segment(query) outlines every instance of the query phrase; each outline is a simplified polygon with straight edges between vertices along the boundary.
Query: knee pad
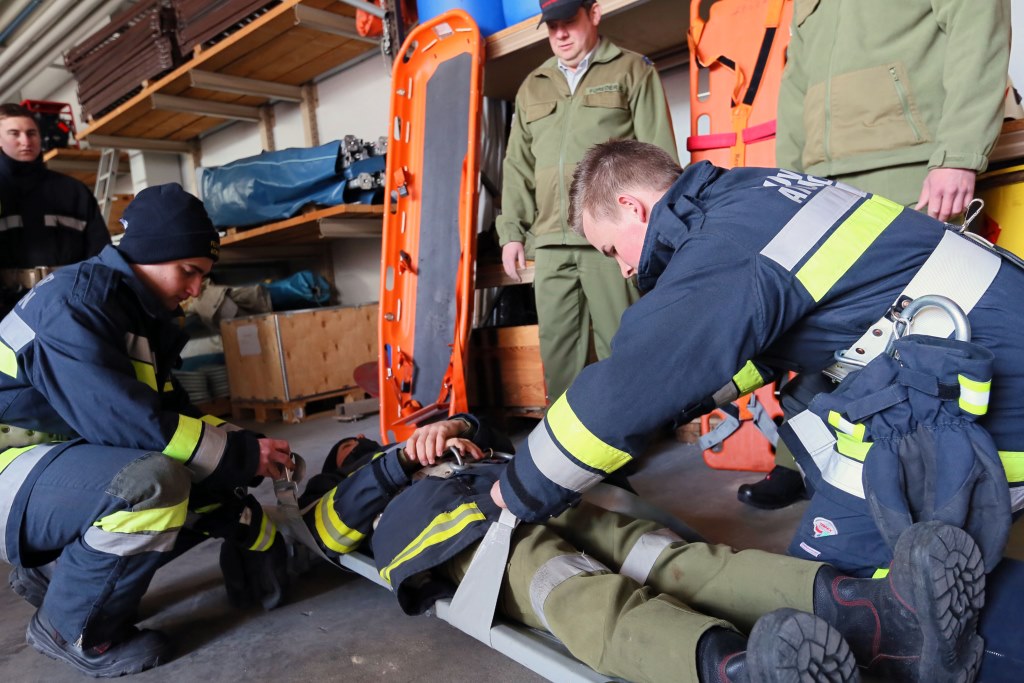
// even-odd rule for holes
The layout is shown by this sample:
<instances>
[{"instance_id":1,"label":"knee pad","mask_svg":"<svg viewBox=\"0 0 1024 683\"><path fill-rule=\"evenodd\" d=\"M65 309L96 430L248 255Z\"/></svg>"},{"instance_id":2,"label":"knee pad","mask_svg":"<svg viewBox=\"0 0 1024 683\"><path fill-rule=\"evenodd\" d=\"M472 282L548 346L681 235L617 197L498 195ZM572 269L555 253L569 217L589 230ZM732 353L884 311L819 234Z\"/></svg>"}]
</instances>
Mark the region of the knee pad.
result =
<instances>
[{"instance_id":1,"label":"knee pad","mask_svg":"<svg viewBox=\"0 0 1024 683\"><path fill-rule=\"evenodd\" d=\"M188 499L192 481L190 471L179 463L160 453L152 452L143 455L122 468L111 482L108 493L126 500L134 510L142 510L168 507L179 505Z\"/></svg>"}]
</instances>

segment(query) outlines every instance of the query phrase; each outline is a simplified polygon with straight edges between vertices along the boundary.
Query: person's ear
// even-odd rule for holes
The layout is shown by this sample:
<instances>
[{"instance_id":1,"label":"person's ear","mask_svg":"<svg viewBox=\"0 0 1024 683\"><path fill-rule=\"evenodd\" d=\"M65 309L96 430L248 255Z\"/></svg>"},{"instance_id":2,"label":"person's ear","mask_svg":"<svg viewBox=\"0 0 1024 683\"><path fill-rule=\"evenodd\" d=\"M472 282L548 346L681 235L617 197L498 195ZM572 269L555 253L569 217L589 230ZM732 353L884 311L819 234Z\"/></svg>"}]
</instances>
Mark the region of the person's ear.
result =
<instances>
[{"instance_id":1,"label":"person's ear","mask_svg":"<svg viewBox=\"0 0 1024 683\"><path fill-rule=\"evenodd\" d=\"M640 199L633 195L629 194L621 194L617 196L617 203L621 208L626 210L628 214L637 221L644 224L648 223L648 211L646 206Z\"/></svg>"},{"instance_id":2,"label":"person's ear","mask_svg":"<svg viewBox=\"0 0 1024 683\"><path fill-rule=\"evenodd\" d=\"M594 26L598 26L601 19L601 8L599 4L595 2L590 9L590 21Z\"/></svg>"}]
</instances>

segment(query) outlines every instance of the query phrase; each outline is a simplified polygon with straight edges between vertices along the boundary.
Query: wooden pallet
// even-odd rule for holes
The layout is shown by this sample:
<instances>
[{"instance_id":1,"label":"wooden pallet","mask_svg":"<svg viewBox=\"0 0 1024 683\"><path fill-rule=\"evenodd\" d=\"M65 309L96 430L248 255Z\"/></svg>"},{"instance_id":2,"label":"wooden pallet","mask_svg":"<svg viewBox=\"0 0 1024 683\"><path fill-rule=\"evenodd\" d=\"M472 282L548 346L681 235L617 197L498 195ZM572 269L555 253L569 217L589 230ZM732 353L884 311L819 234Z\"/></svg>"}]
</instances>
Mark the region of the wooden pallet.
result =
<instances>
[{"instance_id":1,"label":"wooden pallet","mask_svg":"<svg viewBox=\"0 0 1024 683\"><path fill-rule=\"evenodd\" d=\"M232 416L234 420L251 419L261 423L280 422L295 424L300 423L308 419L325 415L334 415L338 403L343 402L350 396L360 399L365 397L365 392L360 387L349 387L344 389L288 401L275 401L232 399Z\"/></svg>"},{"instance_id":2,"label":"wooden pallet","mask_svg":"<svg viewBox=\"0 0 1024 683\"><path fill-rule=\"evenodd\" d=\"M232 405L229 397L218 397L205 402L195 404L198 409L205 415L211 415L221 417L232 415Z\"/></svg>"}]
</instances>

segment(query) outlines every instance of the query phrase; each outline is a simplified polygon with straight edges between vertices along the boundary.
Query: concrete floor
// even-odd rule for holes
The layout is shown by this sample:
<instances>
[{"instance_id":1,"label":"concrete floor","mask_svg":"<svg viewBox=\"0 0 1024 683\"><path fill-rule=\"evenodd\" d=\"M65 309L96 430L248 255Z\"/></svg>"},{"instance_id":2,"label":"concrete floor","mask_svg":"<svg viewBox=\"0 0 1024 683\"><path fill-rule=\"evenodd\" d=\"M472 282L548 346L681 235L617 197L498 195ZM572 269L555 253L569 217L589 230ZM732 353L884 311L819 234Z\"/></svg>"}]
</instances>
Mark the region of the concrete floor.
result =
<instances>
[{"instance_id":1,"label":"concrete floor","mask_svg":"<svg viewBox=\"0 0 1024 683\"><path fill-rule=\"evenodd\" d=\"M324 564L315 568L294 592L288 604L270 613L234 610L228 603L219 572L217 541L201 545L159 571L142 605L143 626L164 630L176 639L179 651L174 661L135 677L140 683L166 681L279 681L344 680L348 683L388 681L487 681L491 683L541 681L536 675L435 618L405 616L389 592L361 578ZM704 465L696 448L665 440L645 461L631 482L646 499L682 518L706 537L738 547L783 552L806 503L782 511L764 512L742 505L735 498L735 487L760 475L712 470ZM0 588L0 681L86 681L66 665L42 656L25 644L24 629L34 609L7 588ZM296 425L248 425L290 441L294 451L302 454L316 472L330 446L340 437L362 433L377 439L379 432L377 416L352 423L339 423L327 416ZM273 498L266 483L258 494L269 503ZM525 435L526 423L518 428Z\"/></svg>"}]
</instances>

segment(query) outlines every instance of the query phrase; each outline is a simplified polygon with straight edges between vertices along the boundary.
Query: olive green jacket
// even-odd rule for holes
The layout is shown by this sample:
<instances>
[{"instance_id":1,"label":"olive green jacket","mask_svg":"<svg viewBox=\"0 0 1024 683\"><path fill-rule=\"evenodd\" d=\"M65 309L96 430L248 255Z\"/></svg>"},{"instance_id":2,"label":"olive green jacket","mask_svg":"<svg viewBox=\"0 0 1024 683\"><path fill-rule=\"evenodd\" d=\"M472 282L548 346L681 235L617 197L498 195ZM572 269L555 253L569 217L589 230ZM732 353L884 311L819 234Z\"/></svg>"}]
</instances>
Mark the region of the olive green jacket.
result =
<instances>
[{"instance_id":1,"label":"olive green jacket","mask_svg":"<svg viewBox=\"0 0 1024 683\"><path fill-rule=\"evenodd\" d=\"M795 0L791 40L779 97L776 160L779 166L821 176L835 176L906 164L984 170L1001 126L1009 56L1010 0Z\"/></svg>"},{"instance_id":2,"label":"olive green jacket","mask_svg":"<svg viewBox=\"0 0 1024 683\"><path fill-rule=\"evenodd\" d=\"M503 169L502 212L496 223L501 244L525 241L528 232L532 235L534 246L567 245L587 245L586 240L570 231L568 223L569 190L575 166L589 146L612 139L636 139L657 144L678 159L666 100L660 80L650 61L634 52L622 50L603 37L592 54L590 66L572 95L564 74L558 69L557 58L552 57L527 76L516 97L514 118Z\"/></svg>"}]
</instances>

